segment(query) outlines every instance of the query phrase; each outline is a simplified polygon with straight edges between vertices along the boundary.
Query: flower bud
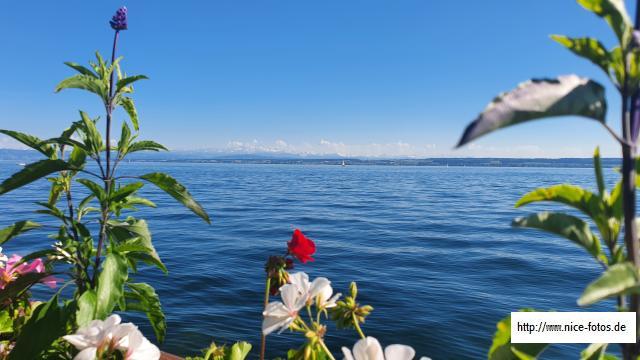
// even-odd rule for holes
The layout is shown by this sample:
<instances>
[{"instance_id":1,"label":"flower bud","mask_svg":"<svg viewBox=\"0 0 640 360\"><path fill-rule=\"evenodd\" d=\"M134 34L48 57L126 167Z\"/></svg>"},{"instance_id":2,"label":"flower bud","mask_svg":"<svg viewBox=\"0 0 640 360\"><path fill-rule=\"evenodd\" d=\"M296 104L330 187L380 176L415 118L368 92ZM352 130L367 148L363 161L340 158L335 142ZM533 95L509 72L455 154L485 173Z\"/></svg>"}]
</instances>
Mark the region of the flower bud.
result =
<instances>
[{"instance_id":1,"label":"flower bud","mask_svg":"<svg viewBox=\"0 0 640 360\"><path fill-rule=\"evenodd\" d=\"M123 7L119 8L109 22L112 28L113 29L117 31L123 30L127 30L127 9L124 5Z\"/></svg>"},{"instance_id":2,"label":"flower bud","mask_svg":"<svg viewBox=\"0 0 640 360\"><path fill-rule=\"evenodd\" d=\"M350 286L351 296L351 297L355 299L357 296L358 290L356 282L351 282Z\"/></svg>"}]
</instances>

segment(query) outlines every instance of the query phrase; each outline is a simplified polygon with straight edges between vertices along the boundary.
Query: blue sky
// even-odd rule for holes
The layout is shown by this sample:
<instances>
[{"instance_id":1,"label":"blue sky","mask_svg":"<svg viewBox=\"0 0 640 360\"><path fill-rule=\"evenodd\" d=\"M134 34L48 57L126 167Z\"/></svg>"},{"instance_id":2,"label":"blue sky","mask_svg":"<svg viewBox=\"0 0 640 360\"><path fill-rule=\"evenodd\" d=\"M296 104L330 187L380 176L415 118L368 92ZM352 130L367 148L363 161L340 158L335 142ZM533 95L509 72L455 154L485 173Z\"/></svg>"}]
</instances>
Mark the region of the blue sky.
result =
<instances>
[{"instance_id":1,"label":"blue sky","mask_svg":"<svg viewBox=\"0 0 640 360\"><path fill-rule=\"evenodd\" d=\"M604 75L590 63L577 58L548 38L551 33L598 37L611 47L615 41L606 24L571 0L426 1L422 0L334 0L312 1L285 0L133 1L78 1L6 2L0 15L0 31L4 34L0 64L0 126L44 137L54 136L76 117L79 108L101 116L98 99L76 90L53 94L55 84L72 73L62 61L88 62L96 49L108 55L112 34L107 21L120 5L129 7L129 30L122 33L120 54L124 56L123 67L129 74L144 73L152 79L136 87L143 138L154 139L173 149L204 149L226 151L278 151L315 154L336 153L353 156L589 156L598 144L606 156L617 156L619 151L602 128L588 120L567 118L552 119L508 129L477 141L472 147L456 151L451 150L467 123L497 94L529 78L575 73L606 83ZM619 129L619 101L613 88L607 85L610 100L609 123ZM7 137L0 137L0 147L16 147Z\"/></svg>"}]
</instances>

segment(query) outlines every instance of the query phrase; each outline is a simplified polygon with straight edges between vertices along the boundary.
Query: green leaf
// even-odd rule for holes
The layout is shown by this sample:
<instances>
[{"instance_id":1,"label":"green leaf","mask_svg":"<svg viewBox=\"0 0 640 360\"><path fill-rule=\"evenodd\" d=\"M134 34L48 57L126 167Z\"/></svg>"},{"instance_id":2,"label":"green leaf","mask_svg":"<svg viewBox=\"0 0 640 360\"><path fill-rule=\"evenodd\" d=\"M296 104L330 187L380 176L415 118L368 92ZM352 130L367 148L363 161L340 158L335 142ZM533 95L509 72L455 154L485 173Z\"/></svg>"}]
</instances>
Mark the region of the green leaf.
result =
<instances>
[{"instance_id":1,"label":"green leaf","mask_svg":"<svg viewBox=\"0 0 640 360\"><path fill-rule=\"evenodd\" d=\"M608 75L610 75L609 70L609 65L611 60L611 56L602 43L595 39L591 38L571 38L561 35L552 35L551 38L567 48L577 55L589 60L599 67Z\"/></svg>"},{"instance_id":2,"label":"green leaf","mask_svg":"<svg viewBox=\"0 0 640 360\"><path fill-rule=\"evenodd\" d=\"M64 62L64 64L68 66L77 71L83 75L85 75L93 77L97 79L98 78L96 74L94 72L87 68L79 64L72 62Z\"/></svg>"},{"instance_id":3,"label":"green leaf","mask_svg":"<svg viewBox=\"0 0 640 360\"><path fill-rule=\"evenodd\" d=\"M107 197L105 192L103 188L98 184L88 179L77 179L76 181L81 184L88 188L97 199L101 202L103 202Z\"/></svg>"},{"instance_id":4,"label":"green leaf","mask_svg":"<svg viewBox=\"0 0 640 360\"><path fill-rule=\"evenodd\" d=\"M579 218L569 215L560 213L542 212L522 218L518 218L513 221L512 225L518 227L535 228L562 236L579 245L589 252L596 260L606 262L606 256L602 253L600 241L597 236L593 234L588 224Z\"/></svg>"},{"instance_id":5,"label":"green leaf","mask_svg":"<svg viewBox=\"0 0 640 360\"><path fill-rule=\"evenodd\" d=\"M250 343L244 342L240 342L236 343L231 347L229 355L228 360L243 360L246 358L252 347Z\"/></svg>"},{"instance_id":6,"label":"green leaf","mask_svg":"<svg viewBox=\"0 0 640 360\"><path fill-rule=\"evenodd\" d=\"M599 147L596 147L593 158L594 162L594 168L598 190L601 198L605 197L606 190L605 185L602 169Z\"/></svg>"},{"instance_id":7,"label":"green leaf","mask_svg":"<svg viewBox=\"0 0 640 360\"><path fill-rule=\"evenodd\" d=\"M21 333L13 349L9 355L9 360L41 359L41 353L50 347L53 342L62 336L66 334L66 326L68 315L64 308L58 307L58 297L54 296L49 302L41 304L34 310L32 315L22 328Z\"/></svg>"},{"instance_id":8,"label":"green leaf","mask_svg":"<svg viewBox=\"0 0 640 360\"><path fill-rule=\"evenodd\" d=\"M134 182L136 183L131 183L121 187L114 191L110 196L110 200L113 202L119 202L124 200L124 199L138 191L138 190L144 186L144 183L140 182Z\"/></svg>"},{"instance_id":9,"label":"green leaf","mask_svg":"<svg viewBox=\"0 0 640 360\"><path fill-rule=\"evenodd\" d=\"M96 126L95 121L90 118L84 111L80 111L81 118L83 122L82 130L84 137L84 141L89 153L94 156L99 155L103 148L102 136L100 134Z\"/></svg>"},{"instance_id":10,"label":"green leaf","mask_svg":"<svg viewBox=\"0 0 640 360\"><path fill-rule=\"evenodd\" d=\"M130 118L135 130L139 132L139 124L137 110L136 110L134 102L132 98L121 96L123 97L120 97L118 102L121 107L126 111Z\"/></svg>"},{"instance_id":11,"label":"green leaf","mask_svg":"<svg viewBox=\"0 0 640 360\"><path fill-rule=\"evenodd\" d=\"M0 244L3 244L12 238L18 235L37 228L42 226L38 223L30 221L19 221L10 226L0 230Z\"/></svg>"},{"instance_id":12,"label":"green leaf","mask_svg":"<svg viewBox=\"0 0 640 360\"><path fill-rule=\"evenodd\" d=\"M115 250L120 253L124 253L127 258L146 262L156 266L167 274L167 268L162 262L153 245L152 246L151 234L145 220L137 220L130 217L126 221L122 222L111 220L107 222L107 230L110 236L116 240Z\"/></svg>"},{"instance_id":13,"label":"green leaf","mask_svg":"<svg viewBox=\"0 0 640 360\"><path fill-rule=\"evenodd\" d=\"M575 75L560 76L556 79L536 79L520 84L516 89L498 96L466 129L457 146L462 146L484 135L499 129L533 120L552 117L569 115L586 117L605 123L606 107L605 91L603 86L587 78L581 78Z\"/></svg>"},{"instance_id":14,"label":"green leaf","mask_svg":"<svg viewBox=\"0 0 640 360\"><path fill-rule=\"evenodd\" d=\"M76 170L73 166L66 162L61 160L49 160L43 160L27 165L21 170L14 174L8 179L0 183L0 195L21 187L30 183L53 173L65 170Z\"/></svg>"},{"instance_id":15,"label":"green leaf","mask_svg":"<svg viewBox=\"0 0 640 360\"><path fill-rule=\"evenodd\" d=\"M494 335L492 345L487 356L489 360L515 360L536 359L548 346L548 344L511 344L511 316L509 315L496 324L497 330ZM524 309L519 311L530 312L535 310L531 309Z\"/></svg>"},{"instance_id":16,"label":"green leaf","mask_svg":"<svg viewBox=\"0 0 640 360\"><path fill-rule=\"evenodd\" d=\"M130 143L132 139L131 138L131 132L126 122L123 122L122 125L121 135L118 144L118 148L119 158L121 159L127 154Z\"/></svg>"},{"instance_id":17,"label":"green leaf","mask_svg":"<svg viewBox=\"0 0 640 360\"><path fill-rule=\"evenodd\" d=\"M210 223L210 218L206 212L199 203L194 200L186 188L169 175L162 173L151 173L140 176L140 178L149 181L177 200L203 219L208 223Z\"/></svg>"},{"instance_id":18,"label":"green leaf","mask_svg":"<svg viewBox=\"0 0 640 360\"><path fill-rule=\"evenodd\" d=\"M4 130L0 129L0 133L8 136L18 141L27 146L40 152L49 158L54 158L55 152L55 148L47 144L43 144L42 140L34 136L14 131L8 130Z\"/></svg>"},{"instance_id":19,"label":"green leaf","mask_svg":"<svg viewBox=\"0 0 640 360\"><path fill-rule=\"evenodd\" d=\"M78 308L76 312L76 323L78 327L82 327L87 325L91 321L96 318L96 314L97 296L95 290L87 290L79 297L77 302Z\"/></svg>"},{"instance_id":20,"label":"green leaf","mask_svg":"<svg viewBox=\"0 0 640 360\"><path fill-rule=\"evenodd\" d=\"M578 0L578 3L588 10L591 11L606 21L615 33L618 39L624 47L630 39L633 26L625 7L624 0Z\"/></svg>"},{"instance_id":21,"label":"green leaf","mask_svg":"<svg viewBox=\"0 0 640 360\"><path fill-rule=\"evenodd\" d=\"M57 85L54 92L58 92L64 89L68 89L72 88L86 90L97 95L106 103L108 99L108 87L98 78L82 74L78 74L70 77L64 80Z\"/></svg>"},{"instance_id":22,"label":"green leaf","mask_svg":"<svg viewBox=\"0 0 640 360\"><path fill-rule=\"evenodd\" d=\"M159 297L156 293L153 287L145 283L128 283L127 285L130 290L131 291L126 293L127 300L127 310L133 310L143 312L147 315L159 343L163 343L166 332L166 322L164 313L163 313Z\"/></svg>"},{"instance_id":23,"label":"green leaf","mask_svg":"<svg viewBox=\"0 0 640 360\"><path fill-rule=\"evenodd\" d=\"M87 153L81 148L83 147L74 146L73 150L69 157L68 161L71 166L78 169L83 169L86 163L86 159Z\"/></svg>"},{"instance_id":24,"label":"green leaf","mask_svg":"<svg viewBox=\"0 0 640 360\"><path fill-rule=\"evenodd\" d=\"M96 304L96 319L104 319L113 312L116 305L122 303L124 299L124 285L128 277L128 269L126 260L122 255L115 253L109 253L106 257L100 274L98 280Z\"/></svg>"},{"instance_id":25,"label":"green leaf","mask_svg":"<svg viewBox=\"0 0 640 360\"><path fill-rule=\"evenodd\" d=\"M581 352L580 360L603 360L608 344L604 343L596 343L589 345L586 349Z\"/></svg>"},{"instance_id":26,"label":"green leaf","mask_svg":"<svg viewBox=\"0 0 640 360\"><path fill-rule=\"evenodd\" d=\"M121 79L117 81L116 93L120 93L124 87L125 87L137 81L145 79L148 79L148 77L144 75L136 75L134 76L126 77Z\"/></svg>"},{"instance_id":27,"label":"green leaf","mask_svg":"<svg viewBox=\"0 0 640 360\"><path fill-rule=\"evenodd\" d=\"M1 311L0 314L0 335L10 333L12 333L14 329L13 328L13 321L9 313L9 311Z\"/></svg>"},{"instance_id":28,"label":"green leaf","mask_svg":"<svg viewBox=\"0 0 640 360\"><path fill-rule=\"evenodd\" d=\"M168 151L168 149L162 145L153 141L140 141L131 144L128 150L128 153L131 153L139 151L159 151L161 150Z\"/></svg>"},{"instance_id":29,"label":"green leaf","mask_svg":"<svg viewBox=\"0 0 640 360\"><path fill-rule=\"evenodd\" d=\"M628 262L624 262L611 266L597 279L588 285L578 301L578 305L583 306L587 306L613 296L617 296L622 294L637 293L640 288L639 282L640 278L637 268Z\"/></svg>"}]
</instances>

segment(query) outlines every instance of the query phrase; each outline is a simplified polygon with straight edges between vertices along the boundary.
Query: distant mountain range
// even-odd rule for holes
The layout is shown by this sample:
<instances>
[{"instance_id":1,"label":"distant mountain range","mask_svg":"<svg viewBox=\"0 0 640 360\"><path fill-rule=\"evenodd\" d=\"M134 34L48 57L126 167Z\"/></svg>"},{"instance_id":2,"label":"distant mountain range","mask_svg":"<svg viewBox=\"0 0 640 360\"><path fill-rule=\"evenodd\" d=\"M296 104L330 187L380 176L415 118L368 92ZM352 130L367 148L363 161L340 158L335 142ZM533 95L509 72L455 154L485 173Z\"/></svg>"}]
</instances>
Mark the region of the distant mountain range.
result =
<instances>
[{"instance_id":1,"label":"distant mountain range","mask_svg":"<svg viewBox=\"0 0 640 360\"><path fill-rule=\"evenodd\" d=\"M555 159L533 158L426 158L422 159L404 158L383 159L373 158L350 158L337 155L327 155L319 156L278 153L223 153L200 151L173 151L158 153L149 152L132 154L128 159L135 162L182 162L205 163L235 163L258 164L287 164L332 165L371 165L396 166L464 166L497 167L551 167L574 168L589 168L593 166L592 158L561 158ZM30 162L42 159L42 155L36 151L28 150L0 149L0 161ZM603 167L610 168L620 166L620 158L602 158Z\"/></svg>"}]
</instances>

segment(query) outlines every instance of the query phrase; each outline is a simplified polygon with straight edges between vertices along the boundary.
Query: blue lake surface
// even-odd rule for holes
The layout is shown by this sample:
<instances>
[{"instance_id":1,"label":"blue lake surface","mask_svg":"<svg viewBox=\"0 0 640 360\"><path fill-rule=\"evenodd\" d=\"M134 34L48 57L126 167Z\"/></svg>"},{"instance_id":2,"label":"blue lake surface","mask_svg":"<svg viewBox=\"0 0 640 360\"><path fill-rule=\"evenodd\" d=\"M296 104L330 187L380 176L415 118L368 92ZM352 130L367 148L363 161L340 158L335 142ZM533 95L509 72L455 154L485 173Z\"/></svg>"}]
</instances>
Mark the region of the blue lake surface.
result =
<instances>
[{"instance_id":1,"label":"blue lake surface","mask_svg":"<svg viewBox=\"0 0 640 360\"><path fill-rule=\"evenodd\" d=\"M419 354L438 359L485 359L497 322L511 311L526 307L548 310L577 310L576 301L586 284L597 277L601 269L583 250L564 239L533 230L511 229L511 219L536 211L565 209L552 203L515 209L513 205L523 193L540 186L569 183L595 188L592 169L350 166L267 165L174 163L123 163L121 173L140 174L155 171L168 172L185 184L214 219L210 226L149 185L141 191L159 205L159 209L146 209L134 215L148 220L156 248L171 273L167 277L158 270L145 268L135 279L151 283L160 295L168 323L167 341L160 348L179 354L194 354L213 340L219 343L247 340L254 345L253 355L258 354L265 261L270 254L282 254L294 228L299 228L317 243L316 262L295 266L313 277L324 276L332 281L333 288L347 294L350 281L358 282L360 302L375 306L363 329L367 335L376 336L383 344L402 343L412 345ZM33 202L46 200L47 181L41 181L0 197L0 227L25 219L56 223L32 212L39 207ZM4 244L5 253L22 253L48 247L52 242L43 232L34 231ZM286 332L268 337L269 357L284 356L287 349L301 345L301 335ZM351 346L357 339L356 332L330 328L327 342L340 359L339 346ZM583 345L553 345L543 358L576 358ZM15 162L0 161L0 180L21 169ZM138 324L150 339L155 339L145 317L136 315L126 318ZM612 170L605 172L610 185L618 178ZM590 309L610 309L613 301ZM46 295L42 285L35 295Z\"/></svg>"}]
</instances>

